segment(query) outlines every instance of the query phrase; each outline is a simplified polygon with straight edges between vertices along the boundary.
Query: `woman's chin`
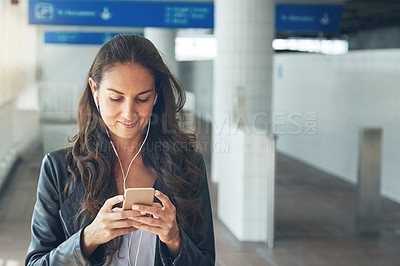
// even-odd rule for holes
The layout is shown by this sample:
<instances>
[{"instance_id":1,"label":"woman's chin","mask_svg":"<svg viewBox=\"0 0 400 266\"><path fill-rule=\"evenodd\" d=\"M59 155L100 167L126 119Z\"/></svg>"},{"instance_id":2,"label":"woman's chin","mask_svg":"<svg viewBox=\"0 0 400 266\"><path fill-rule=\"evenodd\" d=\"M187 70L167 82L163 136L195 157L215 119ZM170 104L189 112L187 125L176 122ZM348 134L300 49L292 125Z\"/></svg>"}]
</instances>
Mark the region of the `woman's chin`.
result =
<instances>
[{"instance_id":1,"label":"woman's chin","mask_svg":"<svg viewBox=\"0 0 400 266\"><path fill-rule=\"evenodd\" d=\"M125 129L120 129L115 132L113 132L116 137L122 140L130 141L134 141L138 139L138 138L140 139L142 134L138 133L136 129L132 129L128 130L124 128Z\"/></svg>"}]
</instances>

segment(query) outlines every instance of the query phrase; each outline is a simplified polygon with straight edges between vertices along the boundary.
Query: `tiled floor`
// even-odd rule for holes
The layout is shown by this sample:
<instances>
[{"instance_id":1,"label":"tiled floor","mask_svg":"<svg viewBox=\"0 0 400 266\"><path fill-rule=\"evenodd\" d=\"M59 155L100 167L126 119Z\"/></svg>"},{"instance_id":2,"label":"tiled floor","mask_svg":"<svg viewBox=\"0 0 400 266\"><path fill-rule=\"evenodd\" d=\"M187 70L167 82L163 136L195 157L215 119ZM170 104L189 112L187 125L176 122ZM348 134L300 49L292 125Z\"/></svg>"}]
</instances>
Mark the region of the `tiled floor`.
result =
<instances>
[{"instance_id":1,"label":"tiled floor","mask_svg":"<svg viewBox=\"0 0 400 266\"><path fill-rule=\"evenodd\" d=\"M24 258L30 241L30 229L31 217L36 196L36 190L41 160L43 156L41 150L38 150L26 160L21 159L12 172L11 178L1 191L0 204L0 266L10 266L23 265Z\"/></svg>"},{"instance_id":2,"label":"tiled floor","mask_svg":"<svg viewBox=\"0 0 400 266\"><path fill-rule=\"evenodd\" d=\"M283 266L301 265L310 266L342 266L367 266L400 266L400 206L387 200L382 200L382 219L381 236L377 238L365 238L356 236L355 225L356 192L355 187L299 162L280 154L277 159L278 166L276 216L276 245L275 249L270 249L263 243L245 243L237 241L216 217L215 225L217 252L217 265L233 266L238 265L260 265ZM30 241L30 220L36 192L36 186L42 154L40 149L26 160L20 161L13 174L11 180L3 190L0 199L0 266L22 265L26 251ZM211 191L214 210L217 195L216 190L216 185L211 185ZM209 153L204 151L208 168L210 162Z\"/></svg>"}]
</instances>

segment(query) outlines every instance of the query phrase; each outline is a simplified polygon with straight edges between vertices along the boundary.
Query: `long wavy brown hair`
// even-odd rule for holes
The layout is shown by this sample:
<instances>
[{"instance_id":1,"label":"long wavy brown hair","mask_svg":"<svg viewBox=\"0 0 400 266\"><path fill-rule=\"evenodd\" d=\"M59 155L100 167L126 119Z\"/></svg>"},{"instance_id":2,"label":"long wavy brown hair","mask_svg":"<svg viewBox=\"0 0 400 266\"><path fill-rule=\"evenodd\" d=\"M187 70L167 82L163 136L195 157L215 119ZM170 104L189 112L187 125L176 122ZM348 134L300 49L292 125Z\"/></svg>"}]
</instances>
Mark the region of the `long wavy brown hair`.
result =
<instances>
[{"instance_id":1,"label":"long wavy brown hair","mask_svg":"<svg viewBox=\"0 0 400 266\"><path fill-rule=\"evenodd\" d=\"M195 149L195 136L183 132L178 125L176 114L183 107L185 100L185 93L181 85L167 67L155 46L147 39L138 35L118 35L102 46L96 56L88 74L87 80L91 77L96 81L97 88L99 87L104 73L118 63L131 63L138 64L150 71L154 78L158 98L153 110L148 138L141 152L144 165L168 191L177 212L177 222L187 234L192 236L202 221L202 217L198 198L195 190L203 174L195 163L197 156ZM87 81L79 104L78 117L78 133L70 139L75 143L67 157L72 158L67 168L70 176L64 191L67 195L69 183L73 180L80 180L85 188L85 197L76 216L83 216L85 221L93 221L106 199L117 195L117 188L113 168L115 157L106 132L106 126L95 106L89 84ZM121 247L121 237L106 244L108 254L112 254Z\"/></svg>"}]
</instances>

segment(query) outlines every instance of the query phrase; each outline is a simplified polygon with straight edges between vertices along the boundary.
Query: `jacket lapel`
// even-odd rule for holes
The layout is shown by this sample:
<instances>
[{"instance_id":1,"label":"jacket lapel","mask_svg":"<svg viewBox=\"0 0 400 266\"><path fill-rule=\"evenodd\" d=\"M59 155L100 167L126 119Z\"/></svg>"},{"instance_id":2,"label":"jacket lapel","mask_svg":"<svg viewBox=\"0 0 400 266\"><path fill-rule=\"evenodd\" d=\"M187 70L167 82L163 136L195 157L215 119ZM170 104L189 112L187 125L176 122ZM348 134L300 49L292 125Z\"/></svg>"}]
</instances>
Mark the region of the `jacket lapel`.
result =
<instances>
[{"instance_id":1,"label":"jacket lapel","mask_svg":"<svg viewBox=\"0 0 400 266\"><path fill-rule=\"evenodd\" d=\"M64 230L67 236L68 237L77 232L81 228L88 225L89 221L82 222L84 215L80 214L76 220L75 216L79 211L81 204L84 199L84 194L85 192L83 186L79 185L80 182L73 181L70 185L67 198L63 201L59 212L63 225Z\"/></svg>"}]
</instances>

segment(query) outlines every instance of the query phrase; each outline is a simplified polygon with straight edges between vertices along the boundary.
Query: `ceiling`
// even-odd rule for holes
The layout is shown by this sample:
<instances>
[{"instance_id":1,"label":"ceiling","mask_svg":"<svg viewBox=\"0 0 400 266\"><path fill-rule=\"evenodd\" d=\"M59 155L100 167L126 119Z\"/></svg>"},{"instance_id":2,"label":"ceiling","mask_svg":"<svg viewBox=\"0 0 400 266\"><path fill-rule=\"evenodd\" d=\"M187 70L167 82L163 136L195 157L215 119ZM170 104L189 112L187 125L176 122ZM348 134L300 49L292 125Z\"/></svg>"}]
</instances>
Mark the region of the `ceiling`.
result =
<instances>
[{"instance_id":1,"label":"ceiling","mask_svg":"<svg viewBox=\"0 0 400 266\"><path fill-rule=\"evenodd\" d=\"M386 27L400 27L400 1L396 0L388 1L368 0L360 1L362 0L344 1L343 8L343 12L341 26L341 34L349 34L364 30L376 29Z\"/></svg>"}]
</instances>

